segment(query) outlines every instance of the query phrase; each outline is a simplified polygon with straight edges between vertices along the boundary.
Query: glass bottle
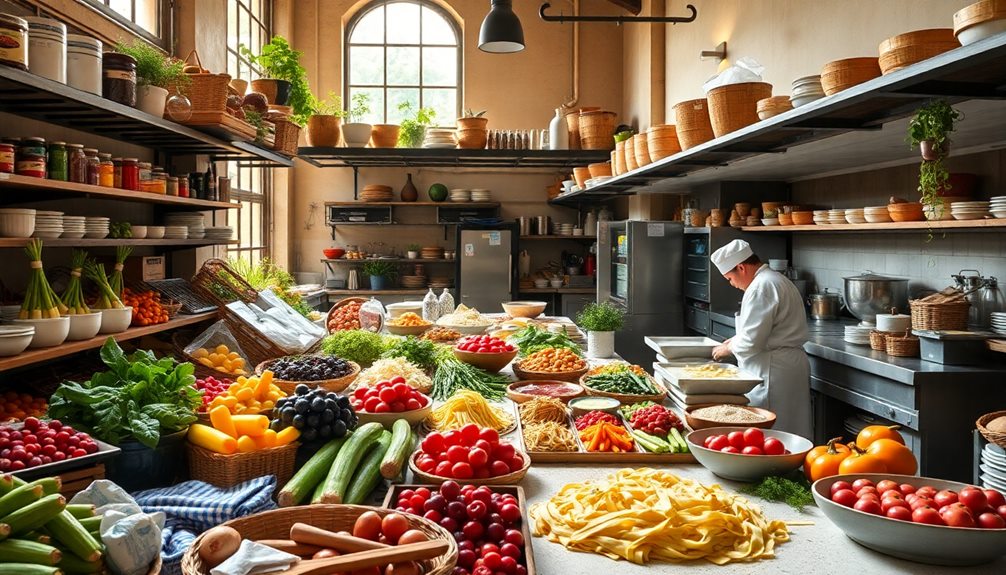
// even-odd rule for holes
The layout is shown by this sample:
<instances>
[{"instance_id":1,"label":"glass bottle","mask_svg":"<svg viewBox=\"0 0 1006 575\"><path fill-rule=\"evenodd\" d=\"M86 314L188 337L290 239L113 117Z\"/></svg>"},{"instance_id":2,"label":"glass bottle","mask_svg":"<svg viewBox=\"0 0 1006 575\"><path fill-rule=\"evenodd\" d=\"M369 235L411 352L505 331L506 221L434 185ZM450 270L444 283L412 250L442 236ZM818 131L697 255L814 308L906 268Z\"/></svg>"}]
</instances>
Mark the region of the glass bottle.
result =
<instances>
[{"instance_id":1,"label":"glass bottle","mask_svg":"<svg viewBox=\"0 0 1006 575\"><path fill-rule=\"evenodd\" d=\"M114 178L115 168L111 158L111 154L107 153L99 153L99 185L105 187L114 187Z\"/></svg>"},{"instance_id":2,"label":"glass bottle","mask_svg":"<svg viewBox=\"0 0 1006 575\"><path fill-rule=\"evenodd\" d=\"M88 161L81 144L67 144L68 154L68 181L83 184L87 182L87 171Z\"/></svg>"},{"instance_id":3,"label":"glass bottle","mask_svg":"<svg viewBox=\"0 0 1006 575\"><path fill-rule=\"evenodd\" d=\"M87 166L85 179L87 184L97 186L100 182L100 161L97 149L91 148L84 148L84 151L87 162Z\"/></svg>"},{"instance_id":4,"label":"glass bottle","mask_svg":"<svg viewBox=\"0 0 1006 575\"><path fill-rule=\"evenodd\" d=\"M68 181L68 153L64 142L53 142L49 145L48 152L48 162L47 166L48 172L48 178L53 180Z\"/></svg>"},{"instance_id":5,"label":"glass bottle","mask_svg":"<svg viewBox=\"0 0 1006 575\"><path fill-rule=\"evenodd\" d=\"M439 302L437 297L432 288L430 288L423 300L422 315L423 319L427 321L434 322L440 317Z\"/></svg>"},{"instance_id":6,"label":"glass bottle","mask_svg":"<svg viewBox=\"0 0 1006 575\"><path fill-rule=\"evenodd\" d=\"M438 305L439 311L438 318L454 312L455 306L454 298L447 288L444 288L442 293L438 299Z\"/></svg>"}]
</instances>

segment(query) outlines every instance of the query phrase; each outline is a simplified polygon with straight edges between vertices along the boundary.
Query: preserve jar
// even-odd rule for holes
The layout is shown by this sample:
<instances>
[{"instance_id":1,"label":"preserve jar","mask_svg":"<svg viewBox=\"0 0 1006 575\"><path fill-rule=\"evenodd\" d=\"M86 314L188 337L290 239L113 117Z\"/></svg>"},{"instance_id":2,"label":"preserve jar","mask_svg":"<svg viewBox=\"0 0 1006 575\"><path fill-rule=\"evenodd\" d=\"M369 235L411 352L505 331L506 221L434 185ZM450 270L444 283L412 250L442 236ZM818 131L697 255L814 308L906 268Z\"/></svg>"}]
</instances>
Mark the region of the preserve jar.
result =
<instances>
[{"instance_id":1,"label":"preserve jar","mask_svg":"<svg viewBox=\"0 0 1006 575\"><path fill-rule=\"evenodd\" d=\"M123 161L122 158L112 158L113 168L113 187L118 188L123 188L122 181L122 165Z\"/></svg>"},{"instance_id":2,"label":"preserve jar","mask_svg":"<svg viewBox=\"0 0 1006 575\"><path fill-rule=\"evenodd\" d=\"M168 176L167 181L166 194L170 196L179 196L179 178L172 176Z\"/></svg>"},{"instance_id":3,"label":"preserve jar","mask_svg":"<svg viewBox=\"0 0 1006 575\"><path fill-rule=\"evenodd\" d=\"M87 182L87 158L81 144L67 144L68 156L68 181L83 184Z\"/></svg>"},{"instance_id":4,"label":"preserve jar","mask_svg":"<svg viewBox=\"0 0 1006 575\"><path fill-rule=\"evenodd\" d=\"M22 139L15 156L15 173L18 175L40 178L45 178L47 174L47 152L44 139L37 137L31 137Z\"/></svg>"},{"instance_id":5,"label":"preserve jar","mask_svg":"<svg viewBox=\"0 0 1006 575\"><path fill-rule=\"evenodd\" d=\"M99 169L99 185L105 187L114 187L115 166L114 165L110 153L99 153L100 168Z\"/></svg>"},{"instance_id":6,"label":"preserve jar","mask_svg":"<svg viewBox=\"0 0 1006 575\"><path fill-rule=\"evenodd\" d=\"M102 93L104 98L131 107L136 107L136 60L130 55L113 52L104 52L102 62L103 77L102 82Z\"/></svg>"},{"instance_id":7,"label":"preserve jar","mask_svg":"<svg viewBox=\"0 0 1006 575\"><path fill-rule=\"evenodd\" d=\"M68 154L65 142L58 141L50 143L48 150L48 178L53 180L64 181L68 181Z\"/></svg>"},{"instance_id":8,"label":"preserve jar","mask_svg":"<svg viewBox=\"0 0 1006 575\"><path fill-rule=\"evenodd\" d=\"M0 143L0 173L5 173L9 174L14 173L15 155L15 147L8 143Z\"/></svg>"},{"instance_id":9,"label":"preserve jar","mask_svg":"<svg viewBox=\"0 0 1006 575\"><path fill-rule=\"evenodd\" d=\"M139 174L139 179L141 182L149 180L151 177L152 170L151 163L147 162L138 162Z\"/></svg>"},{"instance_id":10,"label":"preserve jar","mask_svg":"<svg viewBox=\"0 0 1006 575\"><path fill-rule=\"evenodd\" d=\"M29 26L29 72L65 84L66 80L66 27L63 23L49 18L35 17L24 17Z\"/></svg>"},{"instance_id":11,"label":"preserve jar","mask_svg":"<svg viewBox=\"0 0 1006 575\"><path fill-rule=\"evenodd\" d=\"M188 174L183 174L178 177L178 196L181 197L186 197L186 198L190 196Z\"/></svg>"},{"instance_id":12,"label":"preserve jar","mask_svg":"<svg viewBox=\"0 0 1006 575\"><path fill-rule=\"evenodd\" d=\"M139 167L137 158L123 158L121 166L121 188L135 191L139 190Z\"/></svg>"},{"instance_id":13,"label":"preserve jar","mask_svg":"<svg viewBox=\"0 0 1006 575\"><path fill-rule=\"evenodd\" d=\"M167 173L158 167L157 169L153 170L151 181L153 184L153 191L163 195L167 193Z\"/></svg>"},{"instance_id":14,"label":"preserve jar","mask_svg":"<svg viewBox=\"0 0 1006 575\"><path fill-rule=\"evenodd\" d=\"M12 67L25 71L28 69L28 22L24 19L10 14L0 13L0 65Z\"/></svg>"},{"instance_id":15,"label":"preserve jar","mask_svg":"<svg viewBox=\"0 0 1006 575\"><path fill-rule=\"evenodd\" d=\"M99 185L100 177L100 161L97 149L91 148L86 148L83 150L87 160L86 177L86 183L90 185Z\"/></svg>"},{"instance_id":16,"label":"preserve jar","mask_svg":"<svg viewBox=\"0 0 1006 575\"><path fill-rule=\"evenodd\" d=\"M72 87L98 96L102 96L102 41L83 35L67 34L66 59L67 63L66 84Z\"/></svg>"}]
</instances>

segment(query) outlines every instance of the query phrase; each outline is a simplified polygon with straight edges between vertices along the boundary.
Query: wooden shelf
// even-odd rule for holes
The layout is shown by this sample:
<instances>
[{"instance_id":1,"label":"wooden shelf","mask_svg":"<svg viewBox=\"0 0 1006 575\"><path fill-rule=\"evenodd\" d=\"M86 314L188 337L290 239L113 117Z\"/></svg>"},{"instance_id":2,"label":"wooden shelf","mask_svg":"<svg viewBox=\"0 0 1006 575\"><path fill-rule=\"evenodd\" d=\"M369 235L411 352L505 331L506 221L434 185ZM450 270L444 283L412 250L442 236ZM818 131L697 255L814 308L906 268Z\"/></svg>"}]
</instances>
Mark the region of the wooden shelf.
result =
<instances>
[{"instance_id":1,"label":"wooden shelf","mask_svg":"<svg viewBox=\"0 0 1006 575\"><path fill-rule=\"evenodd\" d=\"M0 202L7 203L33 202L42 200L59 198L83 197L163 205L178 209L187 210L239 209L241 204L188 198L82 184L21 176L13 174L0 174ZM32 192L29 197L17 192Z\"/></svg>"},{"instance_id":2,"label":"wooden shelf","mask_svg":"<svg viewBox=\"0 0 1006 575\"><path fill-rule=\"evenodd\" d=\"M943 230L973 231L977 230L1000 231L1006 227L1006 219L922 221L854 224L802 225L780 226L767 226L741 227L742 231L748 232L771 233L796 233L809 232L820 233L843 232L887 232L910 231Z\"/></svg>"},{"instance_id":3,"label":"wooden shelf","mask_svg":"<svg viewBox=\"0 0 1006 575\"><path fill-rule=\"evenodd\" d=\"M519 289L518 292L524 294L549 294L553 293L562 294L593 294L597 292L596 287L582 288L574 288L570 287L554 288L548 287L550 288L533 288Z\"/></svg>"},{"instance_id":4,"label":"wooden shelf","mask_svg":"<svg viewBox=\"0 0 1006 575\"><path fill-rule=\"evenodd\" d=\"M322 258L321 263L339 263L362 264L371 261L376 261L394 263L405 263L418 264L431 263L435 264L446 263L455 263L457 259L426 259L418 258L414 259L404 258L382 258L374 259L370 258L364 259L348 259L344 258L336 259L326 259Z\"/></svg>"},{"instance_id":5,"label":"wooden shelf","mask_svg":"<svg viewBox=\"0 0 1006 575\"><path fill-rule=\"evenodd\" d=\"M318 167L328 168L337 167L357 169L367 167L440 167L486 169L568 169L610 159L610 152L601 150L513 150L457 149L385 148L335 148L301 147L298 151L298 157Z\"/></svg>"},{"instance_id":6,"label":"wooden shelf","mask_svg":"<svg viewBox=\"0 0 1006 575\"><path fill-rule=\"evenodd\" d=\"M171 246L194 247L222 245L236 245L238 240L230 240L226 241L207 239L196 240L192 239L179 240L175 239L115 239L111 238L99 239L43 239L43 247L97 247L127 245L132 246ZM26 246L29 240L24 238L0 238L0 248L20 248Z\"/></svg>"},{"instance_id":7,"label":"wooden shelf","mask_svg":"<svg viewBox=\"0 0 1006 575\"><path fill-rule=\"evenodd\" d=\"M60 358L76 353L101 347L109 336L120 342L190 325L215 318L218 312L214 311L192 315L179 315L165 323L156 325L140 327L132 327L119 334L103 334L91 339L79 341L69 341L57 347L34 349L30 349L15 356L0 358L0 371Z\"/></svg>"},{"instance_id":8,"label":"wooden shelf","mask_svg":"<svg viewBox=\"0 0 1006 575\"><path fill-rule=\"evenodd\" d=\"M393 295L421 295L427 293L430 288L423 288L419 289L400 289L372 290L360 289L356 290L342 289L326 289L325 292L327 296L370 296ZM435 290L439 290L443 288L432 288ZM447 288L452 290L455 288Z\"/></svg>"},{"instance_id":9,"label":"wooden shelf","mask_svg":"<svg viewBox=\"0 0 1006 575\"><path fill-rule=\"evenodd\" d=\"M523 235L519 237L520 241L558 240L589 241L596 241L597 236L549 235L529 235L525 236Z\"/></svg>"},{"instance_id":10,"label":"wooden shelf","mask_svg":"<svg viewBox=\"0 0 1006 575\"><path fill-rule=\"evenodd\" d=\"M473 208L499 208L500 202L453 202L449 201L437 202L427 201L405 202L398 201L388 202L375 202L351 201L349 202L325 202L325 206L348 207L455 207L462 208L466 207Z\"/></svg>"}]
</instances>

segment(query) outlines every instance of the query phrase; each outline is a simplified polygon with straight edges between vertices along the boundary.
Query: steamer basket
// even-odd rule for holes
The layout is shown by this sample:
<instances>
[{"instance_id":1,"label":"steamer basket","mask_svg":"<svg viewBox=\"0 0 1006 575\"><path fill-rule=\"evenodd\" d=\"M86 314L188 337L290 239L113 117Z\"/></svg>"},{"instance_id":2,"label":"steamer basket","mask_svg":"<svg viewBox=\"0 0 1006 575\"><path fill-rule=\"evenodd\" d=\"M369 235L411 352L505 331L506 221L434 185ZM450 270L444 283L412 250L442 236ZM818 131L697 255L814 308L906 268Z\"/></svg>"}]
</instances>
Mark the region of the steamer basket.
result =
<instances>
[{"instance_id":1,"label":"steamer basket","mask_svg":"<svg viewBox=\"0 0 1006 575\"><path fill-rule=\"evenodd\" d=\"M650 163L651 159L648 150L648 139L646 134L637 134L633 136L633 151L636 162L637 165L641 167Z\"/></svg>"},{"instance_id":2,"label":"steamer basket","mask_svg":"<svg viewBox=\"0 0 1006 575\"><path fill-rule=\"evenodd\" d=\"M960 43L956 38L952 28L931 29L919 30L898 35L887 39L879 44L879 65L883 74L888 74L910 65L959 47Z\"/></svg>"},{"instance_id":3,"label":"steamer basket","mask_svg":"<svg viewBox=\"0 0 1006 575\"><path fill-rule=\"evenodd\" d=\"M675 125L661 125L659 126L651 126L646 135L649 158L651 162L655 162L666 157L673 155L681 151L681 147Z\"/></svg>"},{"instance_id":4,"label":"steamer basket","mask_svg":"<svg viewBox=\"0 0 1006 575\"><path fill-rule=\"evenodd\" d=\"M581 112L579 116L579 132L581 149L590 150L614 150L614 141L613 137L616 124L616 113L607 111L598 110Z\"/></svg>"},{"instance_id":5,"label":"steamer basket","mask_svg":"<svg viewBox=\"0 0 1006 575\"><path fill-rule=\"evenodd\" d=\"M838 60L827 63L821 70L821 85L826 95L831 95L859 84L881 76L881 72L878 58L870 57L863 57L859 58L851 58Z\"/></svg>"},{"instance_id":6,"label":"steamer basket","mask_svg":"<svg viewBox=\"0 0 1006 575\"><path fill-rule=\"evenodd\" d=\"M712 131L717 138L759 121L757 113L757 101L771 97L772 85L764 82L747 82L717 87L707 93Z\"/></svg>"},{"instance_id":7,"label":"steamer basket","mask_svg":"<svg viewBox=\"0 0 1006 575\"><path fill-rule=\"evenodd\" d=\"M707 100L703 98L677 103L673 108L676 120L676 131L682 150L686 150L713 139L714 135L710 119Z\"/></svg>"}]
</instances>

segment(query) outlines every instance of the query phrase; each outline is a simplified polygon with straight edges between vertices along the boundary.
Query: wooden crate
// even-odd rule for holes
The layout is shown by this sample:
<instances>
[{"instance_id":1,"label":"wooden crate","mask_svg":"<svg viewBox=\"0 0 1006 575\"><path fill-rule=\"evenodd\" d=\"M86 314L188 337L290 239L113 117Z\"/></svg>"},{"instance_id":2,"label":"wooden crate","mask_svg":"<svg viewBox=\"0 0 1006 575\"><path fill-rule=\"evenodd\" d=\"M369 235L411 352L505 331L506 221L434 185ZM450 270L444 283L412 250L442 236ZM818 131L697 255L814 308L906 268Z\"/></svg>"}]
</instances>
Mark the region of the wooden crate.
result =
<instances>
[{"instance_id":1,"label":"wooden crate","mask_svg":"<svg viewBox=\"0 0 1006 575\"><path fill-rule=\"evenodd\" d=\"M58 475L62 483L60 493L68 500L77 493L87 488L93 481L105 478L105 467L103 463L99 463L90 466L67 471Z\"/></svg>"}]
</instances>

